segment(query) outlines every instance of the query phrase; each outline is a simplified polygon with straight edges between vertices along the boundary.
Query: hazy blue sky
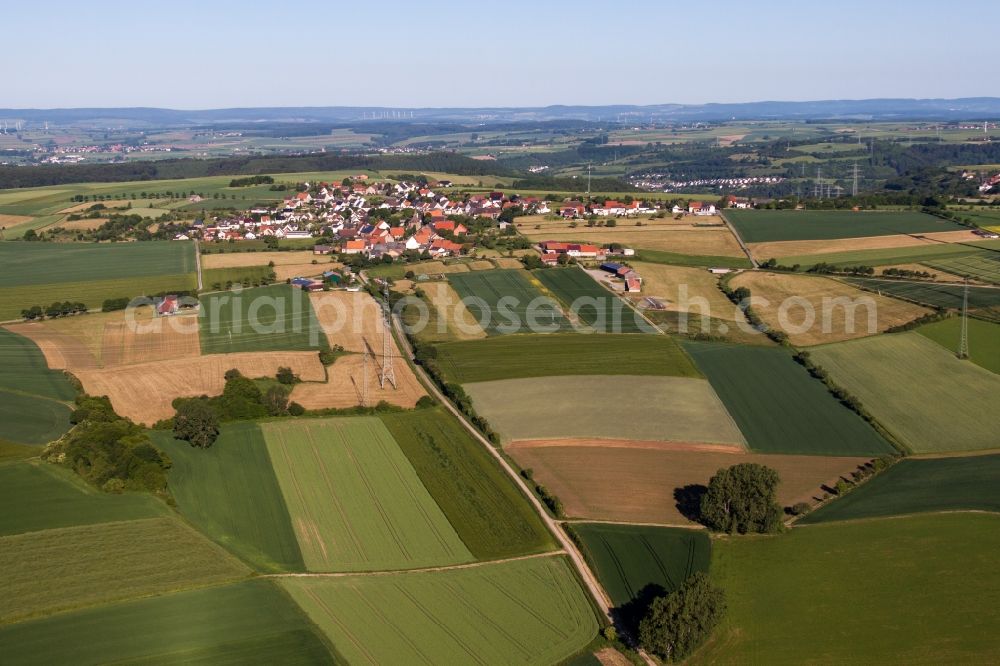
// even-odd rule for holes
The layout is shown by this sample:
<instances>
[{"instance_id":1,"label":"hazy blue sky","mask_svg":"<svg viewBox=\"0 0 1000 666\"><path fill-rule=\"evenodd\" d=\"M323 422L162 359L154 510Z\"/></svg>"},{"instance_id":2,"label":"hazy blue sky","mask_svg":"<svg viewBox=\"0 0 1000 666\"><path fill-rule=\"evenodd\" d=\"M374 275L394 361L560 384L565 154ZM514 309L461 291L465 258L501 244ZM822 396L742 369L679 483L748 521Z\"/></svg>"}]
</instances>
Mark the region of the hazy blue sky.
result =
<instances>
[{"instance_id":1,"label":"hazy blue sky","mask_svg":"<svg viewBox=\"0 0 1000 666\"><path fill-rule=\"evenodd\" d=\"M927 1L747 2L716 0L697 2L597 1L415 2L311 1L258 3L254 1L91 2L13 1L4 8L0 25L5 61L0 78L0 107L143 106L206 108L234 106L363 105L408 106L495 106L829 99L836 98L999 96L995 2L982 0Z\"/></svg>"}]
</instances>

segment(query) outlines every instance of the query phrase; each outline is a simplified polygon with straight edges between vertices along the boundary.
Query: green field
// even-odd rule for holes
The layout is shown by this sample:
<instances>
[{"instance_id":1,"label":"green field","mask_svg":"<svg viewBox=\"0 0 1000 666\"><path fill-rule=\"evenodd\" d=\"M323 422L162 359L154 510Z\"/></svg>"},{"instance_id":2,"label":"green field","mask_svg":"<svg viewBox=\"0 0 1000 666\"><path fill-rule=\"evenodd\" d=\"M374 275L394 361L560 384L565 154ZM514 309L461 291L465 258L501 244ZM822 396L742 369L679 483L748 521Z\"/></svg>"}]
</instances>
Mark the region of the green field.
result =
<instances>
[{"instance_id":1,"label":"green field","mask_svg":"<svg viewBox=\"0 0 1000 666\"><path fill-rule=\"evenodd\" d=\"M111 658L117 663L258 664L330 664L335 660L322 637L305 615L282 591L269 581L257 580L90 608L8 626L0 627L0 645L4 646L3 662L8 665L71 663L83 665L108 663Z\"/></svg>"},{"instance_id":2,"label":"green field","mask_svg":"<svg viewBox=\"0 0 1000 666\"><path fill-rule=\"evenodd\" d=\"M979 514L913 516L881 521L829 524L798 528L783 536L721 539L713 542L712 579L726 591L728 614L708 644L689 663L847 664L991 663L1000 649L1000 633L997 629L996 607L1000 599L1000 571L996 566L996 553L1000 547L1000 516Z\"/></svg>"},{"instance_id":3,"label":"green field","mask_svg":"<svg viewBox=\"0 0 1000 666\"><path fill-rule=\"evenodd\" d=\"M292 526L287 507L274 472L264 439L257 425L251 422L224 425L216 443L209 449L196 449L185 442L174 440L168 431L149 431L155 444L169 455L173 463L167 480L182 515L211 538L224 546L260 571L300 571L304 569L303 559Z\"/></svg>"},{"instance_id":4,"label":"green field","mask_svg":"<svg viewBox=\"0 0 1000 666\"><path fill-rule=\"evenodd\" d=\"M129 243L0 243L0 287L32 286L59 283L72 283L115 278L137 278L190 273L195 270L194 245L190 243L167 241L149 241Z\"/></svg>"},{"instance_id":5,"label":"green field","mask_svg":"<svg viewBox=\"0 0 1000 666\"><path fill-rule=\"evenodd\" d=\"M500 380L470 383L464 386L475 408L506 441L525 439L596 438L743 444L745 440L710 385L703 379L675 377L581 375Z\"/></svg>"},{"instance_id":6,"label":"green field","mask_svg":"<svg viewBox=\"0 0 1000 666\"><path fill-rule=\"evenodd\" d=\"M961 309L963 305L964 285L956 284L924 283L906 281L859 278L846 278L849 282L884 295L897 296L901 298L938 308ZM978 317L1000 322L1000 289L985 287L968 287L968 298L970 313Z\"/></svg>"},{"instance_id":7,"label":"green field","mask_svg":"<svg viewBox=\"0 0 1000 666\"><path fill-rule=\"evenodd\" d=\"M0 505L6 509L0 512L0 535L4 536L44 530L105 522L147 518L164 515L168 510L162 502L147 494L131 493L116 495L102 493L85 484L73 473L48 463L18 462L0 464Z\"/></svg>"},{"instance_id":8,"label":"green field","mask_svg":"<svg viewBox=\"0 0 1000 666\"><path fill-rule=\"evenodd\" d=\"M266 265L240 267L207 269L203 270L203 285L206 290L222 289L227 288L227 284L258 283L268 279L274 269Z\"/></svg>"},{"instance_id":9,"label":"green field","mask_svg":"<svg viewBox=\"0 0 1000 666\"><path fill-rule=\"evenodd\" d=\"M0 438L23 444L44 444L55 440L69 430L71 409L64 403L33 395L0 390Z\"/></svg>"},{"instance_id":10,"label":"green field","mask_svg":"<svg viewBox=\"0 0 1000 666\"><path fill-rule=\"evenodd\" d=\"M539 289L540 285L533 284L531 274L521 269L506 269L448 274L447 278L461 299L474 299L466 302L466 306L488 335L524 332L532 331L528 315L529 306L533 305L534 320L542 333L569 329L570 325L558 308L558 304Z\"/></svg>"},{"instance_id":11,"label":"green field","mask_svg":"<svg viewBox=\"0 0 1000 666\"><path fill-rule=\"evenodd\" d=\"M930 267L972 279L996 284L1000 284L1000 251L982 251L970 255L948 258L943 258L925 262Z\"/></svg>"},{"instance_id":12,"label":"green field","mask_svg":"<svg viewBox=\"0 0 1000 666\"><path fill-rule=\"evenodd\" d=\"M991 398L1000 394L1000 377L972 363L960 360L934 342L915 332L881 336L817 347L812 350L812 360L828 371L833 381L856 396L886 428L916 452L939 452L978 450L996 448L1000 429L1000 413L989 407Z\"/></svg>"},{"instance_id":13,"label":"green field","mask_svg":"<svg viewBox=\"0 0 1000 666\"><path fill-rule=\"evenodd\" d=\"M11 536L0 537L0 587L5 591L0 597L0 625L73 608L219 583L245 577L250 571L220 548L176 519L165 517L54 529Z\"/></svg>"},{"instance_id":14,"label":"green field","mask_svg":"<svg viewBox=\"0 0 1000 666\"><path fill-rule=\"evenodd\" d=\"M0 288L0 321L20 320L22 310L38 305L44 308L51 303L67 301L84 303L89 309L96 310L101 308L105 299L130 298L176 292L192 292L197 288L196 273L187 273L152 277L118 278L77 282L63 282L44 285L34 285Z\"/></svg>"},{"instance_id":15,"label":"green field","mask_svg":"<svg viewBox=\"0 0 1000 666\"><path fill-rule=\"evenodd\" d=\"M42 396L61 401L72 401L76 394L76 390L63 372L49 369L44 356L35 343L29 339L0 327L0 390L9 390Z\"/></svg>"},{"instance_id":16,"label":"green field","mask_svg":"<svg viewBox=\"0 0 1000 666\"><path fill-rule=\"evenodd\" d=\"M944 258L955 258L979 254L983 248L1000 248L1000 241L991 240L962 243L929 243L925 245L850 251L794 256L777 257L778 262L783 265L790 266L797 264L806 269L820 263L825 263L840 267L861 265L874 266L882 266L894 264L923 263Z\"/></svg>"},{"instance_id":17,"label":"green field","mask_svg":"<svg viewBox=\"0 0 1000 666\"><path fill-rule=\"evenodd\" d=\"M562 334L505 336L436 345L438 364L449 380L460 383L519 378L566 375L656 375L690 377L701 376L680 346L669 336L586 335L575 333Z\"/></svg>"},{"instance_id":18,"label":"green field","mask_svg":"<svg viewBox=\"0 0 1000 666\"><path fill-rule=\"evenodd\" d=\"M208 294L202 298L199 314L199 329L202 354L239 352L326 349L328 345L306 293L287 284L277 284L265 287L244 290L240 292L227 292Z\"/></svg>"},{"instance_id":19,"label":"green field","mask_svg":"<svg viewBox=\"0 0 1000 666\"><path fill-rule=\"evenodd\" d=\"M672 265L707 267L752 268L752 264L749 259L742 257L681 254L658 250L640 249L634 258L645 262Z\"/></svg>"},{"instance_id":20,"label":"green field","mask_svg":"<svg viewBox=\"0 0 1000 666\"><path fill-rule=\"evenodd\" d=\"M261 425L278 481L284 495L307 569L311 571L363 571L418 568L470 562L474 559L426 489L385 426L376 417L317 419L265 423Z\"/></svg>"},{"instance_id":21,"label":"green field","mask_svg":"<svg viewBox=\"0 0 1000 666\"><path fill-rule=\"evenodd\" d=\"M825 505L799 522L804 524L891 516L930 512L966 510L1000 512L1000 455L985 455L943 458L905 459L848 494Z\"/></svg>"},{"instance_id":22,"label":"green field","mask_svg":"<svg viewBox=\"0 0 1000 666\"><path fill-rule=\"evenodd\" d=\"M592 523L574 523L571 528L582 539L584 552L615 606L620 607L641 596L648 596L654 590L656 596L675 591L688 577L697 572L708 572L711 552L710 540L706 532L687 529Z\"/></svg>"},{"instance_id":23,"label":"green field","mask_svg":"<svg viewBox=\"0 0 1000 666\"><path fill-rule=\"evenodd\" d=\"M595 614L566 559L559 557L544 557L456 570L380 576L317 579L287 578L281 582L350 663L502 664L555 664L577 653L595 637L598 627Z\"/></svg>"},{"instance_id":24,"label":"green field","mask_svg":"<svg viewBox=\"0 0 1000 666\"><path fill-rule=\"evenodd\" d=\"M1000 375L1000 323L993 323L969 318L967 328L969 351L969 358L978 365ZM953 317L919 327L916 331L937 343L943 348L953 353L958 350L961 336L962 321L961 317Z\"/></svg>"},{"instance_id":25,"label":"green field","mask_svg":"<svg viewBox=\"0 0 1000 666\"><path fill-rule=\"evenodd\" d=\"M475 558L481 560L518 556L552 549L554 545L552 538L530 504L492 456L466 432L454 417L439 408L412 412L385 414L381 418L417 473L426 489L437 503L463 542Z\"/></svg>"},{"instance_id":26,"label":"green field","mask_svg":"<svg viewBox=\"0 0 1000 666\"><path fill-rule=\"evenodd\" d=\"M870 212L803 210L725 210L724 215L737 230L746 243L800 240L819 240L904 234L913 234L962 230L966 227L919 212Z\"/></svg>"},{"instance_id":27,"label":"green field","mask_svg":"<svg viewBox=\"0 0 1000 666\"><path fill-rule=\"evenodd\" d=\"M603 287L581 269L573 268L536 270L533 275L566 306L571 318L576 317L581 323L598 332L607 333L653 333L657 330L645 321L640 315L621 299Z\"/></svg>"},{"instance_id":28,"label":"green field","mask_svg":"<svg viewBox=\"0 0 1000 666\"><path fill-rule=\"evenodd\" d=\"M803 367L799 366L785 349L729 345L718 343L684 342L684 347L707 377L746 438L751 450L768 453L854 456L893 454L894 449L865 422L835 399L821 382L812 378Z\"/></svg>"}]
</instances>

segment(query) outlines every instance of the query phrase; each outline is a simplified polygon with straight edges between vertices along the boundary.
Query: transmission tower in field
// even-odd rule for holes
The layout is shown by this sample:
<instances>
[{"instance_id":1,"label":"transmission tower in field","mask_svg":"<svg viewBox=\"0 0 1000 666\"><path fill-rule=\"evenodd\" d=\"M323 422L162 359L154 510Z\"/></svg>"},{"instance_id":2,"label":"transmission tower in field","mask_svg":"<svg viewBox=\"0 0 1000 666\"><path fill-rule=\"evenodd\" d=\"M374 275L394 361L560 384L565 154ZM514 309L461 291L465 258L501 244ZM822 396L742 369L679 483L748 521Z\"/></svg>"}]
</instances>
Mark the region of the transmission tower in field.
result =
<instances>
[{"instance_id":1,"label":"transmission tower in field","mask_svg":"<svg viewBox=\"0 0 1000 666\"><path fill-rule=\"evenodd\" d=\"M969 359L968 328L968 303L969 285L967 277L964 281L961 329L959 347L957 353L959 359Z\"/></svg>"},{"instance_id":2,"label":"transmission tower in field","mask_svg":"<svg viewBox=\"0 0 1000 666\"><path fill-rule=\"evenodd\" d=\"M383 292L383 343L381 371L379 377L379 381L380 387L384 389L386 384L390 384L395 390L397 387L393 364L393 360L391 338L391 310L388 298L388 288L386 285Z\"/></svg>"},{"instance_id":3,"label":"transmission tower in field","mask_svg":"<svg viewBox=\"0 0 1000 666\"><path fill-rule=\"evenodd\" d=\"M367 340L363 340L364 344L363 349L362 384L362 396L361 401L363 407L367 407L369 403L369 388L368 369L369 347Z\"/></svg>"},{"instance_id":4,"label":"transmission tower in field","mask_svg":"<svg viewBox=\"0 0 1000 666\"><path fill-rule=\"evenodd\" d=\"M853 165L852 182L852 196L856 197L858 193L859 181L859 168L856 160Z\"/></svg>"}]
</instances>

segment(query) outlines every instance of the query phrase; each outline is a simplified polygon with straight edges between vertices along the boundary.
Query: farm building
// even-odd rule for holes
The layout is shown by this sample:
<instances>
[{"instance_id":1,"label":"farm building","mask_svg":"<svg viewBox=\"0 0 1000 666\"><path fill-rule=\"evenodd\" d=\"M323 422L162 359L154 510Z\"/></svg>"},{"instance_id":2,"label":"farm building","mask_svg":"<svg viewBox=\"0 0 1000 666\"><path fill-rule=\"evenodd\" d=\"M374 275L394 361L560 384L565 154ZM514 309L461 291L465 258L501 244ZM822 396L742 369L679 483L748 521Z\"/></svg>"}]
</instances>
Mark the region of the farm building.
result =
<instances>
[{"instance_id":1,"label":"farm building","mask_svg":"<svg viewBox=\"0 0 1000 666\"><path fill-rule=\"evenodd\" d=\"M180 308L178 296L174 295L169 295L155 300L156 312L158 316L168 316L176 314Z\"/></svg>"},{"instance_id":2,"label":"farm building","mask_svg":"<svg viewBox=\"0 0 1000 666\"><path fill-rule=\"evenodd\" d=\"M316 255L328 255L332 253L334 249L332 245L315 245L312 252Z\"/></svg>"}]
</instances>

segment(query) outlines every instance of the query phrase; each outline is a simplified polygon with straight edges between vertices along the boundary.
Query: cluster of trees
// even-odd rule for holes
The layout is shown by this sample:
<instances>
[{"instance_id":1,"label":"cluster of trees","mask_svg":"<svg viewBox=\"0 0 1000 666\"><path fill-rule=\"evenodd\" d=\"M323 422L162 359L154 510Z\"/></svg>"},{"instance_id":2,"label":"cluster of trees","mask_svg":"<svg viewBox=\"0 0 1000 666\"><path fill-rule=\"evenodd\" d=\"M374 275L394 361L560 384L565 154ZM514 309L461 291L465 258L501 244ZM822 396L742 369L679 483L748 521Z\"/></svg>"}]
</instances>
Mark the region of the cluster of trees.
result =
<instances>
[{"instance_id":1,"label":"cluster of trees","mask_svg":"<svg viewBox=\"0 0 1000 666\"><path fill-rule=\"evenodd\" d=\"M237 178L230 181L229 187L233 188L240 187L244 187L263 184L274 184L274 177L267 175L257 175L243 178Z\"/></svg>"},{"instance_id":2,"label":"cluster of trees","mask_svg":"<svg viewBox=\"0 0 1000 666\"><path fill-rule=\"evenodd\" d=\"M55 302L46 307L35 305L21 311L22 317L26 320L37 320L45 318L55 318L73 315L86 312L88 308L83 302L72 302L66 301L64 302Z\"/></svg>"},{"instance_id":3,"label":"cluster of trees","mask_svg":"<svg viewBox=\"0 0 1000 666\"><path fill-rule=\"evenodd\" d=\"M713 585L706 574L699 572L687 579L674 593L654 598L639 625L639 644L647 651L670 663L682 662L703 644L724 616L727 607L723 590Z\"/></svg>"},{"instance_id":4,"label":"cluster of trees","mask_svg":"<svg viewBox=\"0 0 1000 666\"><path fill-rule=\"evenodd\" d=\"M171 460L151 443L143 428L116 414L107 398L82 395L76 399L76 407L70 419L76 426L62 439L46 448L43 456L46 460L69 467L89 483L105 492L146 491L162 495L167 495L167 472L171 465Z\"/></svg>"},{"instance_id":5,"label":"cluster of trees","mask_svg":"<svg viewBox=\"0 0 1000 666\"><path fill-rule=\"evenodd\" d=\"M532 468L524 468L520 473L523 478L528 481L536 494L542 502L556 518L564 518L565 514L563 505L560 499L554 495L543 485L535 480Z\"/></svg>"},{"instance_id":6,"label":"cluster of trees","mask_svg":"<svg viewBox=\"0 0 1000 666\"><path fill-rule=\"evenodd\" d=\"M222 395L213 397L179 398L174 400L175 415L169 423L159 423L158 427L171 426L176 438L189 442L194 446L206 448L212 445L218 435L220 423L225 421L262 418L270 416L302 415L306 410L297 402L289 402L290 386L300 380L291 368L279 368L276 378L279 383L262 390L258 384L235 369L225 372L225 385Z\"/></svg>"},{"instance_id":7,"label":"cluster of trees","mask_svg":"<svg viewBox=\"0 0 1000 666\"><path fill-rule=\"evenodd\" d=\"M933 274L928 271L922 271L892 267L882 271L882 275L889 277L908 278L931 279L936 277L936 274Z\"/></svg>"},{"instance_id":8,"label":"cluster of trees","mask_svg":"<svg viewBox=\"0 0 1000 666\"><path fill-rule=\"evenodd\" d=\"M783 511L777 500L777 489L780 479L776 471L766 466L754 463L741 463L718 471L711 479L700 503L699 520L712 530L732 534L746 534L751 533L772 534L783 530Z\"/></svg>"}]
</instances>

